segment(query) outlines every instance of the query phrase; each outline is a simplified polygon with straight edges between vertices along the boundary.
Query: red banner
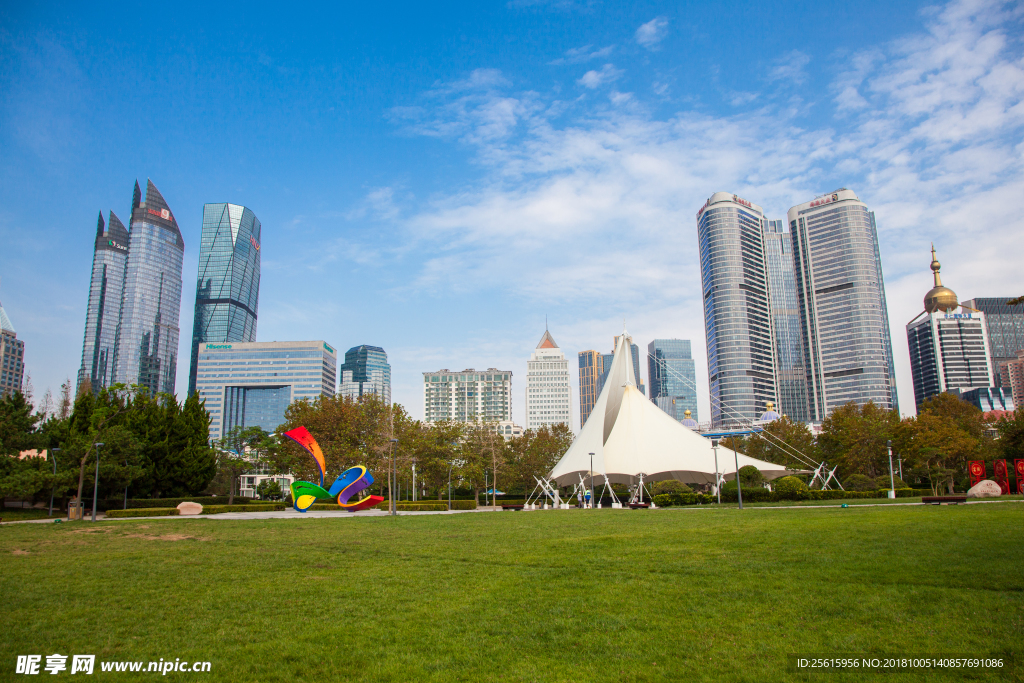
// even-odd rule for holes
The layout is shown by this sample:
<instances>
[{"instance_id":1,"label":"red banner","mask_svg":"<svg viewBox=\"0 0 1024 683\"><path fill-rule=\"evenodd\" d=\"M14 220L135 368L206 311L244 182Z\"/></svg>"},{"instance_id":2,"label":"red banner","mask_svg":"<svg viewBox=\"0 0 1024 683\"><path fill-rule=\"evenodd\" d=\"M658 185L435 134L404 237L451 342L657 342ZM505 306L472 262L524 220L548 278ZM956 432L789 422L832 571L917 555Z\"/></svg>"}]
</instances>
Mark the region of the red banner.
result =
<instances>
[{"instance_id":1,"label":"red banner","mask_svg":"<svg viewBox=\"0 0 1024 683\"><path fill-rule=\"evenodd\" d=\"M981 481L985 479L986 469L984 461L970 461L968 464L968 471L970 478L971 485L972 487Z\"/></svg>"},{"instance_id":2,"label":"red banner","mask_svg":"<svg viewBox=\"0 0 1024 683\"><path fill-rule=\"evenodd\" d=\"M1002 495L1007 495L1010 493L1008 476L1008 472L1006 460L993 460L993 480L1000 486Z\"/></svg>"},{"instance_id":3,"label":"red banner","mask_svg":"<svg viewBox=\"0 0 1024 683\"><path fill-rule=\"evenodd\" d=\"M1024 459L1017 459L1015 462L1015 467L1018 492L1020 494L1024 494Z\"/></svg>"}]
</instances>

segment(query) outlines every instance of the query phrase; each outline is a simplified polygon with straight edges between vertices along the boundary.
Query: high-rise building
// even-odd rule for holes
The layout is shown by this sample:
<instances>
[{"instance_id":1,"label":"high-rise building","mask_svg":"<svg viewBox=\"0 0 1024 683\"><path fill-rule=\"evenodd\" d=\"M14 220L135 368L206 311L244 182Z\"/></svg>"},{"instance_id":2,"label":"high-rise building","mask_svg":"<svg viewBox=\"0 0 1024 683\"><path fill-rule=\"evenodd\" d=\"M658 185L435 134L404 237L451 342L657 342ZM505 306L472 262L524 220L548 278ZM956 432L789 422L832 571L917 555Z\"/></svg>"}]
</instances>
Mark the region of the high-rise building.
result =
<instances>
[{"instance_id":1,"label":"high-rise building","mask_svg":"<svg viewBox=\"0 0 1024 683\"><path fill-rule=\"evenodd\" d=\"M511 420L511 382L512 372L489 368L482 373L471 368L457 373L446 369L424 373L424 388L425 422L435 422L445 420L464 422L497 423Z\"/></svg>"},{"instance_id":2,"label":"high-rise building","mask_svg":"<svg viewBox=\"0 0 1024 683\"><path fill-rule=\"evenodd\" d=\"M210 440L215 442L234 427L261 426L266 432L274 432L284 421L285 411L293 401L305 400L312 401L321 396L334 397L336 388L337 354L335 349L322 340L292 342L204 343L198 352L196 390L211 418Z\"/></svg>"},{"instance_id":3,"label":"high-rise building","mask_svg":"<svg viewBox=\"0 0 1024 683\"><path fill-rule=\"evenodd\" d=\"M25 368L24 363L24 341L18 339L12 323L0 302L0 363L0 399L10 394L22 391L22 386Z\"/></svg>"},{"instance_id":4,"label":"high-rise building","mask_svg":"<svg viewBox=\"0 0 1024 683\"><path fill-rule=\"evenodd\" d=\"M600 392L599 382L604 373L604 355L594 349L578 352L579 372L580 419L581 428L587 421Z\"/></svg>"},{"instance_id":5,"label":"high-rise building","mask_svg":"<svg viewBox=\"0 0 1024 683\"><path fill-rule=\"evenodd\" d=\"M992 356L993 371L995 386L1009 388L1009 377L1006 364L1017 361L1018 351L1024 350L1024 305L1008 306L1009 297L987 297L970 299L964 302L965 307L983 313Z\"/></svg>"},{"instance_id":6,"label":"high-rise building","mask_svg":"<svg viewBox=\"0 0 1024 683\"><path fill-rule=\"evenodd\" d=\"M955 312L960 305L954 292L941 284L940 266L933 247L930 267L933 272L934 285L924 298L925 310L907 325L908 342L916 403L918 411L927 399L940 393L955 390L959 393L978 388L993 387L989 345L984 313Z\"/></svg>"},{"instance_id":7,"label":"high-rise building","mask_svg":"<svg viewBox=\"0 0 1024 683\"><path fill-rule=\"evenodd\" d=\"M769 286L769 298L775 347L774 352L776 367L777 395L781 412L794 421L809 422L806 382L806 369L804 361L792 244L792 234L784 229L784 220L768 220L764 232L764 247Z\"/></svg>"},{"instance_id":8,"label":"high-rise building","mask_svg":"<svg viewBox=\"0 0 1024 683\"><path fill-rule=\"evenodd\" d=\"M554 341L547 329L530 357L528 364L526 396L526 428L536 430L543 426L561 423L571 425L569 372L564 354Z\"/></svg>"},{"instance_id":9,"label":"high-rise building","mask_svg":"<svg viewBox=\"0 0 1024 683\"><path fill-rule=\"evenodd\" d=\"M136 182L114 362L114 381L126 384L137 384L147 389L152 396L162 392L174 394L179 336L179 322L184 244L175 219L163 197L152 182L148 180L145 201L141 201L141 194Z\"/></svg>"},{"instance_id":10,"label":"high-rise building","mask_svg":"<svg viewBox=\"0 0 1024 683\"><path fill-rule=\"evenodd\" d=\"M887 410L899 409L887 312L874 213L851 190L841 189L788 209L788 219L792 235L796 282L807 382L809 418L815 422L823 420L831 411L848 403L863 404L871 402Z\"/></svg>"},{"instance_id":11,"label":"high-rise building","mask_svg":"<svg viewBox=\"0 0 1024 683\"><path fill-rule=\"evenodd\" d=\"M691 353L691 344L689 340L675 339L656 339L648 344L648 363L651 400L666 413L681 422L688 417L698 420L695 366Z\"/></svg>"},{"instance_id":12,"label":"high-rise building","mask_svg":"<svg viewBox=\"0 0 1024 683\"><path fill-rule=\"evenodd\" d=\"M195 391L199 349L204 343L251 342L256 340L260 271L261 224L251 210L243 206L226 203L212 203L204 206L192 340L188 395Z\"/></svg>"},{"instance_id":13,"label":"high-rise building","mask_svg":"<svg viewBox=\"0 0 1024 683\"><path fill-rule=\"evenodd\" d=\"M761 207L731 193L716 192L697 213L697 220L711 403L711 422L716 427L741 425L759 418L766 403L776 401L776 384L774 350L764 243L765 218Z\"/></svg>"},{"instance_id":14,"label":"high-rise building","mask_svg":"<svg viewBox=\"0 0 1024 683\"><path fill-rule=\"evenodd\" d=\"M1005 363L1003 367L1002 387L1000 388L1004 393L1009 392L1012 397L1013 405L1020 406L1024 405L1024 350L1017 351L1017 359Z\"/></svg>"},{"instance_id":15,"label":"high-rise building","mask_svg":"<svg viewBox=\"0 0 1024 683\"><path fill-rule=\"evenodd\" d=\"M345 355L345 363L340 366L339 396L357 399L365 394L376 395L389 405L391 401L391 367L387 361L387 355L384 349L375 346L361 345L348 350Z\"/></svg>"},{"instance_id":16,"label":"high-rise building","mask_svg":"<svg viewBox=\"0 0 1024 683\"><path fill-rule=\"evenodd\" d=\"M93 391L108 387L114 382L113 378L117 328L120 314L125 270L129 240L129 233L117 216L110 210L109 223L105 224L101 212L98 218L83 347L82 359L77 379L78 388L88 379Z\"/></svg>"},{"instance_id":17,"label":"high-rise building","mask_svg":"<svg viewBox=\"0 0 1024 683\"><path fill-rule=\"evenodd\" d=\"M1009 389L996 387L984 387L964 391L956 390L950 392L958 395L962 400L975 406L984 413L995 411L1012 413L1015 409L1015 402L1012 397Z\"/></svg>"}]
</instances>

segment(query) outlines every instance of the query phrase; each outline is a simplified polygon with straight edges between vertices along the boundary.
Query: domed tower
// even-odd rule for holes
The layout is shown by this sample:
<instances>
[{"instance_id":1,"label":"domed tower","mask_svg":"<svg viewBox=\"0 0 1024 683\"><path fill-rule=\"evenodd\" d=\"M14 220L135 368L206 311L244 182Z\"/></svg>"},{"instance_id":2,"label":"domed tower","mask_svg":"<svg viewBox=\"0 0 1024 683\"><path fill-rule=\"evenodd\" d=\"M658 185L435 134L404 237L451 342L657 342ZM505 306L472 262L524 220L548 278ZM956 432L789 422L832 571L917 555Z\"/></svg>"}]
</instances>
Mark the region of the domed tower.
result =
<instances>
[{"instance_id":1,"label":"domed tower","mask_svg":"<svg viewBox=\"0 0 1024 683\"><path fill-rule=\"evenodd\" d=\"M760 415L760 422L765 423L774 421L780 419L781 415L775 411L773 402L766 402L766 411Z\"/></svg>"},{"instance_id":2,"label":"domed tower","mask_svg":"<svg viewBox=\"0 0 1024 683\"><path fill-rule=\"evenodd\" d=\"M940 274L941 264L937 261L934 245L932 245L931 253L932 257L930 267L933 272L934 286L924 297L925 313L933 313L938 311L953 312L959 305L957 296L952 290L942 285Z\"/></svg>"},{"instance_id":3,"label":"domed tower","mask_svg":"<svg viewBox=\"0 0 1024 683\"><path fill-rule=\"evenodd\" d=\"M688 408L684 412L685 419L681 421L682 425L696 431L698 428L698 423L691 417L692 413Z\"/></svg>"}]
</instances>

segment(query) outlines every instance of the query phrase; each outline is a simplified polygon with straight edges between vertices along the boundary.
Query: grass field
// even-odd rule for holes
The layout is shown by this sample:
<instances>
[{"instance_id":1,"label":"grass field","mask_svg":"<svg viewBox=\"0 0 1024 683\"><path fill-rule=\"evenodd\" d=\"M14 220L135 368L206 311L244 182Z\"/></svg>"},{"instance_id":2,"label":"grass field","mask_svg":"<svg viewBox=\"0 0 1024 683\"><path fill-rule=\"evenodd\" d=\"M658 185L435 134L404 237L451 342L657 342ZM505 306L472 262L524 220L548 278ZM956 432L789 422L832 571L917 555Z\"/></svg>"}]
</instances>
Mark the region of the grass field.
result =
<instances>
[{"instance_id":1,"label":"grass field","mask_svg":"<svg viewBox=\"0 0 1024 683\"><path fill-rule=\"evenodd\" d=\"M978 655L1020 653L1024 638L1024 503L962 506L781 510L546 511L365 518L241 521L186 519L7 525L0 529L0 585L5 621L0 647L0 678L10 680L18 654L96 654L96 680L151 678L157 674L101 673L99 661L176 659L211 661L209 674L167 673L167 680L244 681L817 681L1024 680L1018 667L996 673L798 674L787 670L786 654Z\"/></svg>"}]
</instances>

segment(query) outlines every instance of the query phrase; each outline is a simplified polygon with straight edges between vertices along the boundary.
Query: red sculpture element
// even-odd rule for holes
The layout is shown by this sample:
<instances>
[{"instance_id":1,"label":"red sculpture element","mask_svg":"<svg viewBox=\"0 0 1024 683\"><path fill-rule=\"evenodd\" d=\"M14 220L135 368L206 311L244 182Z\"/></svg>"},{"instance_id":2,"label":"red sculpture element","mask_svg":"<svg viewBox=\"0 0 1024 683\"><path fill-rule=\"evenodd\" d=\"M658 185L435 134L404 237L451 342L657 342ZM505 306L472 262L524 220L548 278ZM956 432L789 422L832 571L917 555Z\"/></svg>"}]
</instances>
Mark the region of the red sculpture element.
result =
<instances>
[{"instance_id":1,"label":"red sculpture element","mask_svg":"<svg viewBox=\"0 0 1024 683\"><path fill-rule=\"evenodd\" d=\"M984 461L970 461L968 464L968 470L972 487L981 481L985 479L986 469Z\"/></svg>"},{"instance_id":2,"label":"red sculpture element","mask_svg":"<svg viewBox=\"0 0 1024 683\"><path fill-rule=\"evenodd\" d=\"M1017 459L1015 462L1015 466L1018 494L1024 494L1024 459Z\"/></svg>"},{"instance_id":3,"label":"red sculpture element","mask_svg":"<svg viewBox=\"0 0 1024 683\"><path fill-rule=\"evenodd\" d=\"M1006 460L993 460L993 480L1000 486L1002 495L1007 495L1010 493L1008 476L1008 472Z\"/></svg>"}]
</instances>

